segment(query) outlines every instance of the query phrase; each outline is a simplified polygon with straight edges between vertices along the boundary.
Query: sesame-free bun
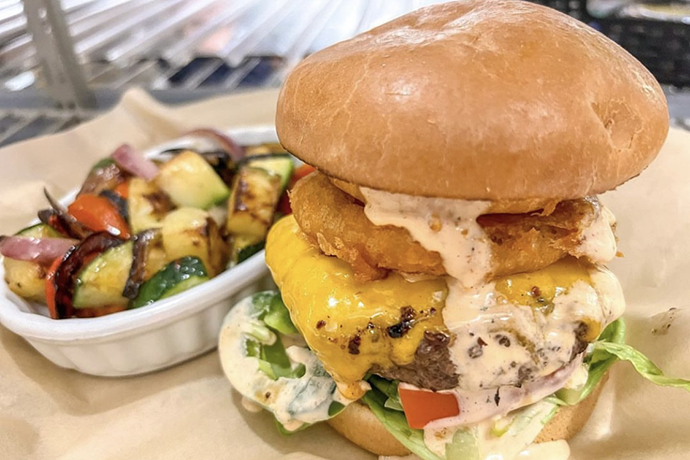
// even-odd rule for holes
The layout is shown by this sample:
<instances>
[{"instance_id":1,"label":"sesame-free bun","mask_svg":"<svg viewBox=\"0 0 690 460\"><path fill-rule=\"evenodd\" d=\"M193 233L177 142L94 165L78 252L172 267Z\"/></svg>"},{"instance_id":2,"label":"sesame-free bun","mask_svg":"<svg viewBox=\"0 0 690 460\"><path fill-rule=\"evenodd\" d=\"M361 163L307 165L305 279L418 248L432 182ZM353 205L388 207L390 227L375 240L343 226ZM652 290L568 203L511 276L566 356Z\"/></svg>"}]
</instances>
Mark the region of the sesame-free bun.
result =
<instances>
[{"instance_id":1,"label":"sesame-free bun","mask_svg":"<svg viewBox=\"0 0 690 460\"><path fill-rule=\"evenodd\" d=\"M634 58L615 43L579 21L548 8L519 0L470 0L427 7L401 17L354 38L315 53L300 63L286 79L279 97L276 122L280 141L289 151L330 176L354 184L403 194L469 199L503 201L572 199L607 191L641 173L655 157L666 137L669 119L664 94L652 75Z\"/></svg>"},{"instance_id":2,"label":"sesame-free bun","mask_svg":"<svg viewBox=\"0 0 690 460\"><path fill-rule=\"evenodd\" d=\"M402 456L409 455L410 451L399 442L393 436L381 423L366 405L358 403L352 403L342 413L327 422L341 435L357 445L377 455L388 456ZM583 428L593 411L608 377L606 375L602 381L589 396L577 405L561 407L557 413L545 426L536 439L537 443L559 440L569 440Z\"/></svg>"}]
</instances>

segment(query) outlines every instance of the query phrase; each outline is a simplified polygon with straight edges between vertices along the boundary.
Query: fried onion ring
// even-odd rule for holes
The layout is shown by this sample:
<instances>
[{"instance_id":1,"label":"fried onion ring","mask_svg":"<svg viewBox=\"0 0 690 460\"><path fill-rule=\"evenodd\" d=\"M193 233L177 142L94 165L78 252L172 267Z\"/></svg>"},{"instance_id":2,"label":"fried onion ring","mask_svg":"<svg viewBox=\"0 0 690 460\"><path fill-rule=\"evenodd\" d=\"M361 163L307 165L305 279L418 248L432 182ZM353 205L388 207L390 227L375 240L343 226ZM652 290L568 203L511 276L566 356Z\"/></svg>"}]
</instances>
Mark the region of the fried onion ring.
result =
<instances>
[{"instance_id":1,"label":"fried onion ring","mask_svg":"<svg viewBox=\"0 0 690 460\"><path fill-rule=\"evenodd\" d=\"M312 242L318 245L325 254L337 257L351 265L357 279L363 281L383 278L389 270L442 276L446 274L440 253L426 250L422 245L415 241L406 229L393 226L376 226L365 216L363 203L334 185L325 174L315 173L299 181L291 193L291 201L294 215L301 229ZM582 231L592 224L601 210L597 198L587 198L560 202L548 216L538 212L527 214L489 214L480 216L477 220L487 234L491 242L492 255L491 278L541 269L568 255L578 255L578 247Z\"/></svg>"}]
</instances>

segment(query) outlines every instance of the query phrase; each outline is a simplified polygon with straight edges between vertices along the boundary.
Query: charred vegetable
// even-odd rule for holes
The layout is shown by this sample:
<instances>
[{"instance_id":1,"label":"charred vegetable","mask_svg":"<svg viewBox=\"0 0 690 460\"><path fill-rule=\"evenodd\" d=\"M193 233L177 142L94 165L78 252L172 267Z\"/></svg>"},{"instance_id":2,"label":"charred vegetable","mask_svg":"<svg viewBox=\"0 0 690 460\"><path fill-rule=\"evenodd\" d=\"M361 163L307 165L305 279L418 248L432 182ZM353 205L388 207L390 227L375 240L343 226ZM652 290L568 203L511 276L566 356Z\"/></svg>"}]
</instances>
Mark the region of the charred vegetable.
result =
<instances>
[{"instance_id":1,"label":"charred vegetable","mask_svg":"<svg viewBox=\"0 0 690 460\"><path fill-rule=\"evenodd\" d=\"M90 171L78 195L87 193L98 195L104 190L114 190L120 183L125 182L127 175L111 158L106 158L95 164Z\"/></svg>"},{"instance_id":2,"label":"charred vegetable","mask_svg":"<svg viewBox=\"0 0 690 460\"><path fill-rule=\"evenodd\" d=\"M204 282L209 279L204 263L199 258L187 256L174 261L169 264L155 275L140 288L139 294L134 300L132 304L132 308L136 308L153 303L158 300L172 296Z\"/></svg>"},{"instance_id":3,"label":"charred vegetable","mask_svg":"<svg viewBox=\"0 0 690 460\"><path fill-rule=\"evenodd\" d=\"M105 231L125 239L130 237L129 225L116 206L111 203L107 198L90 194L81 194L68 206L68 213L87 228L95 232Z\"/></svg>"},{"instance_id":4,"label":"charred vegetable","mask_svg":"<svg viewBox=\"0 0 690 460\"><path fill-rule=\"evenodd\" d=\"M246 167L241 169L237 175L228 204L228 216L226 227L228 232L237 235L244 235L257 241L264 239L271 224L281 192L281 184L282 178L278 175L260 168Z\"/></svg>"},{"instance_id":5,"label":"charred vegetable","mask_svg":"<svg viewBox=\"0 0 690 460\"><path fill-rule=\"evenodd\" d=\"M50 286L46 286L47 302L52 317L56 319L68 318L74 315L73 298L79 272L86 265L97 255L109 249L123 244L125 241L107 232L93 233L70 251L52 267L55 271L51 279L47 280Z\"/></svg>"},{"instance_id":6,"label":"charred vegetable","mask_svg":"<svg viewBox=\"0 0 690 460\"><path fill-rule=\"evenodd\" d=\"M97 256L82 269L77 275L74 292L73 305L75 309L115 306L125 307L128 303L128 299L122 295L129 276L133 258L132 251L133 243L129 241L123 244L110 248Z\"/></svg>"},{"instance_id":7,"label":"charred vegetable","mask_svg":"<svg viewBox=\"0 0 690 460\"><path fill-rule=\"evenodd\" d=\"M261 242L243 247L238 250L236 254L236 263L238 264L243 262L252 256L263 250L265 247L265 241L261 241Z\"/></svg>"},{"instance_id":8,"label":"charred vegetable","mask_svg":"<svg viewBox=\"0 0 690 460\"><path fill-rule=\"evenodd\" d=\"M231 259L233 265L239 264L264 248L266 242L262 240L257 241L256 237L250 237L243 235L239 235L234 237L233 236Z\"/></svg>"},{"instance_id":9,"label":"charred vegetable","mask_svg":"<svg viewBox=\"0 0 690 460\"><path fill-rule=\"evenodd\" d=\"M148 182L140 178L132 178L129 183L127 203L129 211L129 220L132 232L137 233L150 228L160 228L162 225L162 221L168 211L174 208L174 206L170 199L154 182Z\"/></svg>"},{"instance_id":10,"label":"charred vegetable","mask_svg":"<svg viewBox=\"0 0 690 460\"><path fill-rule=\"evenodd\" d=\"M227 198L230 192L228 188L223 181L204 158L192 151L185 151L164 164L161 168L156 180L157 185L168 195L176 205L183 207L191 207L203 209L208 209L213 205Z\"/></svg>"},{"instance_id":11,"label":"charred vegetable","mask_svg":"<svg viewBox=\"0 0 690 460\"><path fill-rule=\"evenodd\" d=\"M151 180L156 177L159 171L157 165L150 160L144 157L137 152L128 144L123 144L114 151L111 158L124 170L136 176L144 178L146 180Z\"/></svg>"},{"instance_id":12,"label":"charred vegetable","mask_svg":"<svg viewBox=\"0 0 690 460\"><path fill-rule=\"evenodd\" d=\"M245 153L243 148L240 146L224 133L215 129L203 128L190 131L187 135L199 136L209 138L230 155L233 161L238 161L242 159Z\"/></svg>"},{"instance_id":13,"label":"charred vegetable","mask_svg":"<svg viewBox=\"0 0 690 460\"><path fill-rule=\"evenodd\" d=\"M165 266L167 262L165 253L162 242L162 236L160 230L156 229L148 229L136 235L133 240L133 261L127 282L122 295L132 300L137 297L141 285L152 277Z\"/></svg>"},{"instance_id":14,"label":"charred vegetable","mask_svg":"<svg viewBox=\"0 0 690 460\"><path fill-rule=\"evenodd\" d=\"M194 256L199 258L205 265L210 276L215 276L226 268L228 257L228 246L222 237L219 227L206 211L194 208L180 208L168 214L164 220L162 230L163 244L168 260L177 259L186 256Z\"/></svg>"},{"instance_id":15,"label":"charred vegetable","mask_svg":"<svg viewBox=\"0 0 690 460\"><path fill-rule=\"evenodd\" d=\"M129 221L129 210L127 200L115 191L113 190L104 190L98 195L108 200L117 210L120 215L126 222Z\"/></svg>"},{"instance_id":16,"label":"charred vegetable","mask_svg":"<svg viewBox=\"0 0 690 460\"><path fill-rule=\"evenodd\" d=\"M277 175L281 178L280 186L281 192L285 190L292 176L294 168L294 163L290 155L286 153L280 153L276 154L266 154L247 157L247 166L252 167L260 168Z\"/></svg>"},{"instance_id":17,"label":"charred vegetable","mask_svg":"<svg viewBox=\"0 0 690 460\"><path fill-rule=\"evenodd\" d=\"M39 211L38 216L43 223L53 228L66 237L78 239L83 239L91 235L93 232L74 217L68 213L64 206L52 197L45 188L44 193L51 206L52 209L44 210Z\"/></svg>"},{"instance_id":18,"label":"charred vegetable","mask_svg":"<svg viewBox=\"0 0 690 460\"><path fill-rule=\"evenodd\" d=\"M27 300L45 302L46 298L45 291L45 278L47 274L47 269L45 265L32 261L16 260L6 256L3 261L5 274L5 279L11 291ZM17 233L17 236L33 238L59 238L60 234L50 227L44 224L38 224L31 227L24 229Z\"/></svg>"}]
</instances>

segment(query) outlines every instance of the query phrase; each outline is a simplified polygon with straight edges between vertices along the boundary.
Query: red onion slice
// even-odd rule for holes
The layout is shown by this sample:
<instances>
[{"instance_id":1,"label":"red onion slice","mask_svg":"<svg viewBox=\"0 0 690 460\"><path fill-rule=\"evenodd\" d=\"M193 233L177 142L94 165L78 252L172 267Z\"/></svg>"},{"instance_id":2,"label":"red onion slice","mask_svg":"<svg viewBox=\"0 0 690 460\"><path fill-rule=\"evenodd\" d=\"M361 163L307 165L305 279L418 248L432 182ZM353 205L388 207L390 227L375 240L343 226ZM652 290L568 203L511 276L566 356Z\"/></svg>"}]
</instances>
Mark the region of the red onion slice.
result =
<instances>
[{"instance_id":1,"label":"red onion slice","mask_svg":"<svg viewBox=\"0 0 690 460\"><path fill-rule=\"evenodd\" d=\"M159 171L157 165L150 160L142 156L137 152L128 144L123 144L115 150L111 156L117 163L122 168L134 175L143 178L147 180L151 180L157 176Z\"/></svg>"},{"instance_id":2,"label":"red onion slice","mask_svg":"<svg viewBox=\"0 0 690 460\"><path fill-rule=\"evenodd\" d=\"M467 391L458 389L441 392L455 394L461 412L456 416L435 420L427 424L424 428L441 428L453 426L465 426L477 423L499 415L504 415L514 410L539 401L561 389L573 373L582 363L583 356L581 354L568 364L551 374L532 382L526 383L520 387L506 386L476 391ZM412 389L419 389L411 385L401 382L401 386L405 385Z\"/></svg>"},{"instance_id":3,"label":"red onion slice","mask_svg":"<svg viewBox=\"0 0 690 460\"><path fill-rule=\"evenodd\" d=\"M52 263L54 260L62 256L72 247L79 243L77 240L61 238L37 238L17 236L11 236L7 237L0 237L0 254L8 258L25 261L30 261L45 265Z\"/></svg>"},{"instance_id":4,"label":"red onion slice","mask_svg":"<svg viewBox=\"0 0 690 460\"><path fill-rule=\"evenodd\" d=\"M223 132L212 128L199 128L184 134L190 136L197 136L210 138L227 152L235 162L241 160L245 155L244 149Z\"/></svg>"}]
</instances>

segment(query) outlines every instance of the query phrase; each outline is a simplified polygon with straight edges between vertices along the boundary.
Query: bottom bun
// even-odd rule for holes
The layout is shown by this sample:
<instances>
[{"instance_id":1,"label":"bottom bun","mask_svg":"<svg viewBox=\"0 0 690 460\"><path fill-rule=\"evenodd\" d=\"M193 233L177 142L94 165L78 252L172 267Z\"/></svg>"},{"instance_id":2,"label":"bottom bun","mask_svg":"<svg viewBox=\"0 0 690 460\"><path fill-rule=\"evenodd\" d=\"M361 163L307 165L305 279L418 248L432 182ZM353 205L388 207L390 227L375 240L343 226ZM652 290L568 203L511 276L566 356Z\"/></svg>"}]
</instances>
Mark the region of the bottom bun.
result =
<instances>
[{"instance_id":1,"label":"bottom bun","mask_svg":"<svg viewBox=\"0 0 690 460\"><path fill-rule=\"evenodd\" d=\"M400 443L381 423L366 405L359 403L349 405L342 413L327 422L337 431L337 432L355 444L377 455L386 456L408 456L411 452ZM545 426L534 442L539 443L558 440L569 440L582 429L593 412L607 378L606 376L595 390L585 399L577 405L561 407L554 418Z\"/></svg>"}]
</instances>

